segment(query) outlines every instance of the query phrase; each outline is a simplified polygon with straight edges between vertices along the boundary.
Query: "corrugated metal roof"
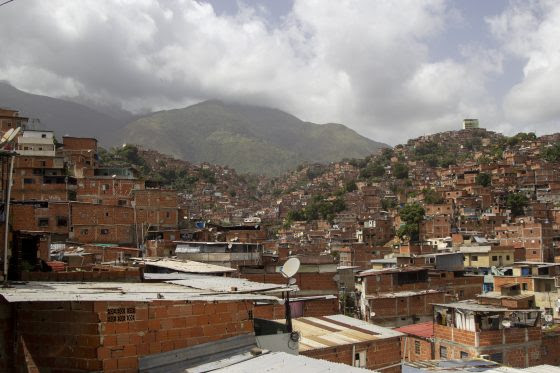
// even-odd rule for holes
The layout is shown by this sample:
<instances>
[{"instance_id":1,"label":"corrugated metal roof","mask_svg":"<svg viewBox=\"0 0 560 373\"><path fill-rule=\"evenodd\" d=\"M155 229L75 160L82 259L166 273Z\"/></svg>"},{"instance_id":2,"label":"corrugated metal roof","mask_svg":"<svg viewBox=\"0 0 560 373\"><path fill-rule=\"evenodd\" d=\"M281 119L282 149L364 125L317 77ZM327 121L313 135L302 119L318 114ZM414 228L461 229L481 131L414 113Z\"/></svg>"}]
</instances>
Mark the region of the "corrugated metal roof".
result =
<instances>
[{"instance_id":1,"label":"corrugated metal roof","mask_svg":"<svg viewBox=\"0 0 560 373\"><path fill-rule=\"evenodd\" d=\"M401 327L393 329L403 333L426 338L432 338L434 334L433 326L433 322L425 322L421 323L408 325Z\"/></svg>"},{"instance_id":2,"label":"corrugated metal roof","mask_svg":"<svg viewBox=\"0 0 560 373\"><path fill-rule=\"evenodd\" d=\"M464 360L434 360L426 361L406 362L402 368L402 373L415 373L428 372L433 373L438 372L442 373L453 372L473 372L496 373L560 373L560 367L548 365L542 365L526 368L514 368L503 366L494 362L482 359L466 359Z\"/></svg>"},{"instance_id":3,"label":"corrugated metal roof","mask_svg":"<svg viewBox=\"0 0 560 373\"><path fill-rule=\"evenodd\" d=\"M228 267L199 262L195 261L165 258L147 258L137 262L142 263L148 266L163 268L179 272L192 273L222 273L235 272L235 269Z\"/></svg>"},{"instance_id":4,"label":"corrugated metal roof","mask_svg":"<svg viewBox=\"0 0 560 373\"><path fill-rule=\"evenodd\" d=\"M144 273L143 276L145 280L156 281L160 281L179 280L188 279L189 273L184 273L175 272L171 273Z\"/></svg>"},{"instance_id":5,"label":"corrugated metal roof","mask_svg":"<svg viewBox=\"0 0 560 373\"><path fill-rule=\"evenodd\" d=\"M429 290L406 291L395 292L389 293L382 293L374 295L366 295L366 299L377 299L396 298L416 296L420 295L440 293L444 293L446 291L441 290L427 289Z\"/></svg>"},{"instance_id":6,"label":"corrugated metal roof","mask_svg":"<svg viewBox=\"0 0 560 373\"><path fill-rule=\"evenodd\" d=\"M427 269L426 268L409 266L409 267L388 268L380 269L371 269L363 271L357 274L358 277L370 276L389 273L413 272L423 271L427 271Z\"/></svg>"},{"instance_id":7,"label":"corrugated metal roof","mask_svg":"<svg viewBox=\"0 0 560 373\"><path fill-rule=\"evenodd\" d=\"M454 308L473 311L488 312L504 312L510 309L500 307L496 307L488 305L482 305L472 301L461 301L459 302L454 302L442 304L433 304L436 306Z\"/></svg>"},{"instance_id":8,"label":"corrugated metal roof","mask_svg":"<svg viewBox=\"0 0 560 373\"><path fill-rule=\"evenodd\" d=\"M207 290L203 292L182 285L167 283L100 283L92 282L84 283L74 282L70 283L64 282L31 282L24 284L15 284L9 288L0 288L0 294L7 302L64 301L146 301L159 300L213 301L249 300L273 302L277 303L282 302L278 297L258 294L248 294L227 292L223 293L211 292Z\"/></svg>"},{"instance_id":9,"label":"corrugated metal roof","mask_svg":"<svg viewBox=\"0 0 560 373\"><path fill-rule=\"evenodd\" d=\"M263 283L255 282L240 278L209 276L190 274L186 274L188 279L182 280L177 280L167 281L169 283L206 291L231 293L244 292L285 291L297 290L297 287L290 288L285 285L281 284Z\"/></svg>"},{"instance_id":10,"label":"corrugated metal roof","mask_svg":"<svg viewBox=\"0 0 560 373\"><path fill-rule=\"evenodd\" d=\"M367 322L343 315L333 315L321 317L303 317L292 320L294 330L300 332L301 338L299 344L299 350L304 351L323 348L357 343L387 338L403 336L403 334L388 328L381 327Z\"/></svg>"},{"instance_id":11,"label":"corrugated metal roof","mask_svg":"<svg viewBox=\"0 0 560 373\"><path fill-rule=\"evenodd\" d=\"M347 365L323 360L315 359L301 355L297 356L281 352L274 352L262 355L235 364L215 370L214 372L240 373L253 372L280 373L284 373L289 371L294 372L319 373L329 372L330 373L358 373L373 372L370 370L354 367Z\"/></svg>"},{"instance_id":12,"label":"corrugated metal roof","mask_svg":"<svg viewBox=\"0 0 560 373\"><path fill-rule=\"evenodd\" d=\"M531 298L535 297L534 296L533 294L529 294L507 295L503 295L499 292L488 292L481 294L477 295L478 298L483 298L502 299L506 299L521 300Z\"/></svg>"}]
</instances>

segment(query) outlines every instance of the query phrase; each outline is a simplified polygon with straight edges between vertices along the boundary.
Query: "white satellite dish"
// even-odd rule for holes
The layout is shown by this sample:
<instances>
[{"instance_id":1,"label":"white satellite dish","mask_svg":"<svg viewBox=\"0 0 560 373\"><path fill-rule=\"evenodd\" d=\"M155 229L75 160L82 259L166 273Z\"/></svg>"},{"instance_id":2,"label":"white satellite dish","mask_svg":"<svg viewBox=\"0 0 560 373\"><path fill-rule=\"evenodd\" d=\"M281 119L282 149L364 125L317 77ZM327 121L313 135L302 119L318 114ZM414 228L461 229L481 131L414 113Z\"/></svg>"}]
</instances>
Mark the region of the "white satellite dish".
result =
<instances>
[{"instance_id":1,"label":"white satellite dish","mask_svg":"<svg viewBox=\"0 0 560 373\"><path fill-rule=\"evenodd\" d=\"M504 320L503 319L502 324L505 328L510 328L511 326L511 321L509 320Z\"/></svg>"},{"instance_id":2,"label":"white satellite dish","mask_svg":"<svg viewBox=\"0 0 560 373\"><path fill-rule=\"evenodd\" d=\"M295 258L290 258L285 262L280 271L281 274L286 278L290 278L294 276L298 271L300 266L300 262L299 259Z\"/></svg>"},{"instance_id":3,"label":"white satellite dish","mask_svg":"<svg viewBox=\"0 0 560 373\"><path fill-rule=\"evenodd\" d=\"M544 316L544 320L547 322L552 322L553 320L553 316L549 314L548 314Z\"/></svg>"},{"instance_id":4,"label":"white satellite dish","mask_svg":"<svg viewBox=\"0 0 560 373\"><path fill-rule=\"evenodd\" d=\"M376 313L372 311L371 313L370 311L370 317L375 317Z\"/></svg>"},{"instance_id":5,"label":"white satellite dish","mask_svg":"<svg viewBox=\"0 0 560 373\"><path fill-rule=\"evenodd\" d=\"M5 132L0 141L2 143L6 142L7 140L11 135L14 131L14 128L12 128Z\"/></svg>"},{"instance_id":6,"label":"white satellite dish","mask_svg":"<svg viewBox=\"0 0 560 373\"><path fill-rule=\"evenodd\" d=\"M293 286L291 285L295 285L297 281L296 279L292 277L293 278L289 278L288 283L288 285Z\"/></svg>"},{"instance_id":7,"label":"white satellite dish","mask_svg":"<svg viewBox=\"0 0 560 373\"><path fill-rule=\"evenodd\" d=\"M21 127L17 127L11 132L7 138L6 142L10 142L11 141L18 135L21 130Z\"/></svg>"}]
</instances>

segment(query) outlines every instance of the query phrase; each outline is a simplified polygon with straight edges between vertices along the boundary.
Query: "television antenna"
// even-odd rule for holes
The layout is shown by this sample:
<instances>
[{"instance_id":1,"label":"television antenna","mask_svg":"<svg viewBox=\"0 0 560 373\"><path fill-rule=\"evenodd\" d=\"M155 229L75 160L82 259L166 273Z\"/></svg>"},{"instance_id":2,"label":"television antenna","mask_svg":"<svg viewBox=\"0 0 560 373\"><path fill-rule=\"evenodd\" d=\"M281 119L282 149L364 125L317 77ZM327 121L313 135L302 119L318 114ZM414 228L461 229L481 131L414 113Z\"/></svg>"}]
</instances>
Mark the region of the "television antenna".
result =
<instances>
[{"instance_id":1,"label":"television antenna","mask_svg":"<svg viewBox=\"0 0 560 373\"><path fill-rule=\"evenodd\" d=\"M300 263L299 259L295 258L289 258L284 264L281 268L280 272L287 280L287 286L288 288L296 284L297 280L293 277L298 271L300 267ZM286 321L287 331L292 334L293 331L292 321L291 314L290 299L289 297L291 288L286 293L285 311L286 317Z\"/></svg>"}]
</instances>

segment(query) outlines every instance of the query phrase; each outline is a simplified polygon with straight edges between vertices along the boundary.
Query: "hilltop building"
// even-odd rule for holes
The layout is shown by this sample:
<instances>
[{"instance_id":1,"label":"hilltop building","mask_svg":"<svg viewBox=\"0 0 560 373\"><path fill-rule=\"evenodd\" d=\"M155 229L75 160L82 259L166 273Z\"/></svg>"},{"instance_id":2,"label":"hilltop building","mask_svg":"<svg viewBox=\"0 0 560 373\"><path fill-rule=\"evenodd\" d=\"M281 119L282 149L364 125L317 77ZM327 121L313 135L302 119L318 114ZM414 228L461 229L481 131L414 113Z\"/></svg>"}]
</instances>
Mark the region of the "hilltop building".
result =
<instances>
[{"instance_id":1,"label":"hilltop building","mask_svg":"<svg viewBox=\"0 0 560 373\"><path fill-rule=\"evenodd\" d=\"M479 128L479 120L477 119L464 119L463 122L463 128L464 130L475 129Z\"/></svg>"}]
</instances>

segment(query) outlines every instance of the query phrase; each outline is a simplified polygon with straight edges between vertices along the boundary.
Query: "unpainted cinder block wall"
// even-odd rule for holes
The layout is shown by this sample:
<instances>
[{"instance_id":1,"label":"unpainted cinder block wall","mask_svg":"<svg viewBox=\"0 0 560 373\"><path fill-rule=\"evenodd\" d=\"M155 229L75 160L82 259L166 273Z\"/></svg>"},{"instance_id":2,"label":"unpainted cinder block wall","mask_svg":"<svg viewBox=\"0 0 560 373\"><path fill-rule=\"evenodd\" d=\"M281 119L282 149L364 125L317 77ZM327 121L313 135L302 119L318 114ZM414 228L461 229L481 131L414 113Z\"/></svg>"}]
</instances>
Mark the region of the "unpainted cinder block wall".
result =
<instances>
[{"instance_id":1,"label":"unpainted cinder block wall","mask_svg":"<svg viewBox=\"0 0 560 373\"><path fill-rule=\"evenodd\" d=\"M173 350L253 332L252 303L243 301L219 302L194 302L157 300L152 302L28 302L12 305L6 319L0 317L0 330L7 333L8 338L0 353L5 354L8 345L15 346L14 362L8 362L8 372L51 371L81 371L134 372L138 371L138 357ZM17 333L10 334L9 324L5 320L15 322Z\"/></svg>"}]
</instances>

